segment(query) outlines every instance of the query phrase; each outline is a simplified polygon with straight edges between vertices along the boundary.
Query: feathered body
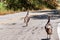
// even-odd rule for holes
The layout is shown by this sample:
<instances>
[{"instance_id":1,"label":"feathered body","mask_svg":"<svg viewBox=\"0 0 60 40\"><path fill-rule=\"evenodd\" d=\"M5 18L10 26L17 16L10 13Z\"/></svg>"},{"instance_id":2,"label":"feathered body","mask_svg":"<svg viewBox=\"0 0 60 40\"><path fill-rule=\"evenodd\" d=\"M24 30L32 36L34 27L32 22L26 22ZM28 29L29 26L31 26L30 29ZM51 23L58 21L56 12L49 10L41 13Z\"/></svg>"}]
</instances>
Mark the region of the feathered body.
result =
<instances>
[{"instance_id":1,"label":"feathered body","mask_svg":"<svg viewBox=\"0 0 60 40\"><path fill-rule=\"evenodd\" d=\"M24 24L25 22L27 27L28 25L28 23L30 19L29 15L29 11L27 11L27 13L25 17L24 18Z\"/></svg>"},{"instance_id":2,"label":"feathered body","mask_svg":"<svg viewBox=\"0 0 60 40\"><path fill-rule=\"evenodd\" d=\"M52 28L50 24L49 24L45 26L45 29L48 35L51 35L52 33Z\"/></svg>"},{"instance_id":3,"label":"feathered body","mask_svg":"<svg viewBox=\"0 0 60 40\"><path fill-rule=\"evenodd\" d=\"M52 27L50 23L50 16L48 16L48 21L45 27L46 32L47 34L47 38L49 34L49 39L52 34Z\"/></svg>"}]
</instances>

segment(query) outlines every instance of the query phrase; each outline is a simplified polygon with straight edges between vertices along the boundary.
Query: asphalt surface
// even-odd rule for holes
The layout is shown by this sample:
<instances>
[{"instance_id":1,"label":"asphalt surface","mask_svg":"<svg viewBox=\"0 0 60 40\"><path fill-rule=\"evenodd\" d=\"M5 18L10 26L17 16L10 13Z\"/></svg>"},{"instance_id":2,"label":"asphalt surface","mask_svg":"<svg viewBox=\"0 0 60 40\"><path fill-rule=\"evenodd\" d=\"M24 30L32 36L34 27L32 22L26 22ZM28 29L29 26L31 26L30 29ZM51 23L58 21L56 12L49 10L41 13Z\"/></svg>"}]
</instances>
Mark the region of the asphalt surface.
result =
<instances>
[{"instance_id":1,"label":"asphalt surface","mask_svg":"<svg viewBox=\"0 0 60 40\"><path fill-rule=\"evenodd\" d=\"M24 28L25 24L23 21L23 17L25 17L26 13L27 12L19 12L21 13L12 14L1 16L0 17L0 40L48 40L50 39L47 39L47 35L45 29L44 28L48 20L47 19L47 15L54 15L52 16L51 17L51 24L53 28L53 33L50 40L55 40L59 40L57 32L57 28L59 22L60 24L60 16L59 15L57 16L54 14L48 13L42 12L44 13L38 13L38 15L34 14L36 13L33 14L34 16L31 16L29 23L29 24L26 28L25 26ZM39 14L40 14L40 15L39 16ZM32 14L31 14L31 15L32 15Z\"/></svg>"}]
</instances>

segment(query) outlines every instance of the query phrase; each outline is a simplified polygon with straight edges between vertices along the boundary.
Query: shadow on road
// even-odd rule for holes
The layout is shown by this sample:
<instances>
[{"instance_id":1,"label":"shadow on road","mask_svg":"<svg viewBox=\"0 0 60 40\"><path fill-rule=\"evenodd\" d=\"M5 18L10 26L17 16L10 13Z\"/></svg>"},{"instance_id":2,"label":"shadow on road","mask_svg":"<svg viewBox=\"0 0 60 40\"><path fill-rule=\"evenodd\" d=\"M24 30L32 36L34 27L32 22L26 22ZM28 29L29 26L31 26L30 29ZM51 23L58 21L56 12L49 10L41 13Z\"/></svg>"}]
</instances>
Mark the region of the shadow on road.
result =
<instances>
[{"instance_id":1,"label":"shadow on road","mask_svg":"<svg viewBox=\"0 0 60 40\"><path fill-rule=\"evenodd\" d=\"M60 10L55 10L57 9L53 10L44 10L40 11L42 10L31 12L34 13L41 13L46 12L50 12L54 14L59 14L60 12Z\"/></svg>"},{"instance_id":2,"label":"shadow on road","mask_svg":"<svg viewBox=\"0 0 60 40\"><path fill-rule=\"evenodd\" d=\"M45 12L52 12L47 14L44 14L44 15L35 15L35 16L33 16L31 18L33 18L33 19L47 19L48 18L48 15L53 15L51 17L52 20L60 18L60 10L56 10L56 9L55 10L44 10L44 11L39 10L39 11L35 11L35 13L40 13L42 12L45 13ZM52 13L53 12L53 13Z\"/></svg>"},{"instance_id":3,"label":"shadow on road","mask_svg":"<svg viewBox=\"0 0 60 40\"><path fill-rule=\"evenodd\" d=\"M30 18L37 19L47 19L48 15L35 15L37 16L33 16Z\"/></svg>"},{"instance_id":4,"label":"shadow on road","mask_svg":"<svg viewBox=\"0 0 60 40\"><path fill-rule=\"evenodd\" d=\"M32 16L31 18L36 19L48 19L48 15L34 15L36 16ZM60 16L51 16L51 20L59 19L60 17Z\"/></svg>"},{"instance_id":5,"label":"shadow on road","mask_svg":"<svg viewBox=\"0 0 60 40\"><path fill-rule=\"evenodd\" d=\"M31 13L39 13L48 12L52 12L54 11L50 11L46 10L48 11L43 10L45 11L35 11Z\"/></svg>"},{"instance_id":6,"label":"shadow on road","mask_svg":"<svg viewBox=\"0 0 60 40\"><path fill-rule=\"evenodd\" d=\"M43 40L51 40L46 38L44 39L40 39Z\"/></svg>"}]
</instances>

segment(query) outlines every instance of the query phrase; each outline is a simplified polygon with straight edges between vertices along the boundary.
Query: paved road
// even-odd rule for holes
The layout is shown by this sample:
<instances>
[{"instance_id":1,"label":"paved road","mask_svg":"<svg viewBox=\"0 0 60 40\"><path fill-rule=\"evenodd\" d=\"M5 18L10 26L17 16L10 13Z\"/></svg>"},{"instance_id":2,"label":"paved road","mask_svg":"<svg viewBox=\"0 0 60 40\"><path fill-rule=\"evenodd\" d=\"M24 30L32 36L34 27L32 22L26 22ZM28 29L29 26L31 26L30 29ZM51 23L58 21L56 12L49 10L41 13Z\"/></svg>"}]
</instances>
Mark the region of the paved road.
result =
<instances>
[{"instance_id":1,"label":"paved road","mask_svg":"<svg viewBox=\"0 0 60 40\"><path fill-rule=\"evenodd\" d=\"M25 16L23 15L27 15L25 13L27 12L19 12L21 13L12 14L1 16L0 17L0 40L46 40L47 35L46 34L44 27L46 25L47 19L47 15L43 13L43 15L39 15L35 16L37 15L31 17L28 27L22 27L26 24L23 23L23 18L21 18ZM53 33L51 39L52 40L59 40L58 37L57 32L57 28L58 24L60 21L60 16L55 16L57 17L51 17L51 22L53 29ZM49 15L50 15L50 14L49 13Z\"/></svg>"},{"instance_id":2,"label":"paved road","mask_svg":"<svg viewBox=\"0 0 60 40\"><path fill-rule=\"evenodd\" d=\"M60 40L60 23L59 23L57 28L57 32L59 36L59 40Z\"/></svg>"}]
</instances>

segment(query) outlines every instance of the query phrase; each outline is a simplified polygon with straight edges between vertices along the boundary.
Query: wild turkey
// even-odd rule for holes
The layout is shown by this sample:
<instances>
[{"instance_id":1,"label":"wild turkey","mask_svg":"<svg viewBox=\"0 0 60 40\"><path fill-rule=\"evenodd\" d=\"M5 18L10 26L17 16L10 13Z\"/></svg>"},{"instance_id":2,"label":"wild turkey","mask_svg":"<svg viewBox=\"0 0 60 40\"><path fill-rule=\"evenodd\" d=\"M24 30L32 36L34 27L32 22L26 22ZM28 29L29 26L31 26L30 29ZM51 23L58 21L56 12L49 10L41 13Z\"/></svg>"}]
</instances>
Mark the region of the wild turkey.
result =
<instances>
[{"instance_id":1,"label":"wild turkey","mask_svg":"<svg viewBox=\"0 0 60 40\"><path fill-rule=\"evenodd\" d=\"M50 23L50 16L48 16L48 21L46 25L45 24L45 29L47 34L47 38L49 38L50 40L52 33L52 27Z\"/></svg>"},{"instance_id":2,"label":"wild turkey","mask_svg":"<svg viewBox=\"0 0 60 40\"><path fill-rule=\"evenodd\" d=\"M24 18L24 24L25 22L27 27L28 25L28 23L30 19L29 15L29 11L28 9L26 16Z\"/></svg>"}]
</instances>

